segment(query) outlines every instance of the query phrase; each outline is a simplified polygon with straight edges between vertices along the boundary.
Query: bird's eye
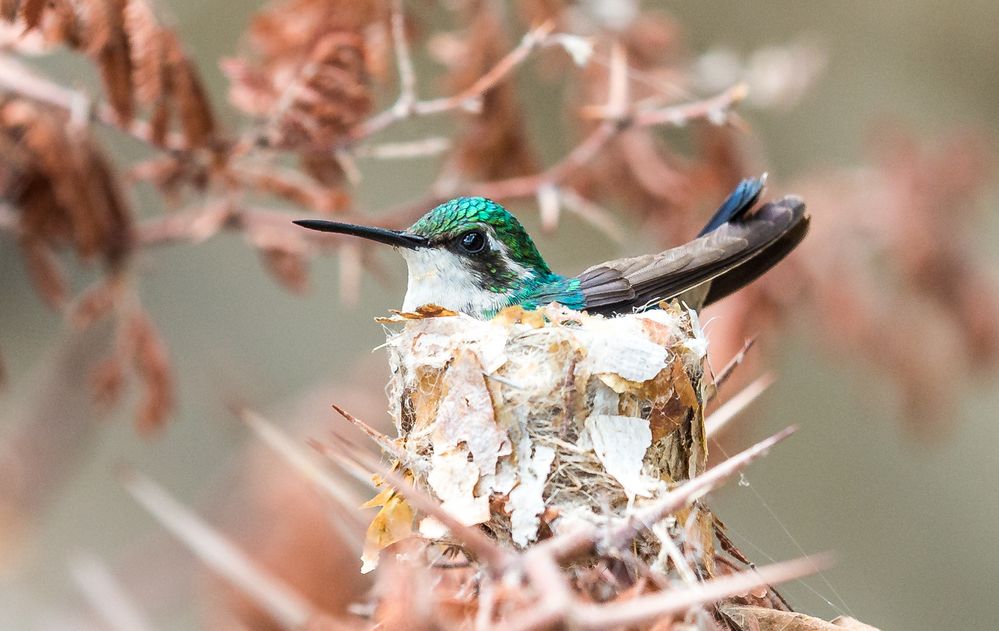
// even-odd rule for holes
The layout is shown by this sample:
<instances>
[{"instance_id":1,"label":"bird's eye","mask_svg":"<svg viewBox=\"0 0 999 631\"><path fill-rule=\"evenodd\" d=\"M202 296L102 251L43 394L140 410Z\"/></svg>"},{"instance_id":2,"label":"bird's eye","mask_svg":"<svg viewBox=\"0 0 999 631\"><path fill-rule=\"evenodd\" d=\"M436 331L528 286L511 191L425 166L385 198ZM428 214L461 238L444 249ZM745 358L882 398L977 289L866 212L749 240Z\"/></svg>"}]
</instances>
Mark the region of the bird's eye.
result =
<instances>
[{"instance_id":1,"label":"bird's eye","mask_svg":"<svg viewBox=\"0 0 999 631\"><path fill-rule=\"evenodd\" d=\"M482 231L474 230L465 233L458 238L458 244L463 251L470 254L476 254L480 253L485 249L487 241Z\"/></svg>"}]
</instances>

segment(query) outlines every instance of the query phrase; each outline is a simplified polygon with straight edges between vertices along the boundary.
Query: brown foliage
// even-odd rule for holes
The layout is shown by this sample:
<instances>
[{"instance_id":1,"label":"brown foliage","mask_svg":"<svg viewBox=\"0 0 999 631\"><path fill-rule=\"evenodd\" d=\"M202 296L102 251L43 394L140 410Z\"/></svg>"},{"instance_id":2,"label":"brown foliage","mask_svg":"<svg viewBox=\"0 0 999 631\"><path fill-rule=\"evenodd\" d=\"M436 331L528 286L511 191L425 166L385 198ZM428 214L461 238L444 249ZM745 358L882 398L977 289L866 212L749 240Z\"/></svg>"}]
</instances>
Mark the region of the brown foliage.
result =
<instances>
[{"instance_id":1,"label":"brown foliage","mask_svg":"<svg viewBox=\"0 0 999 631\"><path fill-rule=\"evenodd\" d=\"M52 266L41 263L43 250L65 245L70 245L81 259L89 260L99 256L110 269L117 269L123 264L133 245L132 212L121 191L117 176L86 128L73 123L65 112L21 98L5 98L0 101L0 132L3 145L9 149L0 165L8 174L0 180L4 184L0 196L20 208L18 227L22 243L34 261L36 270L48 270L36 277L41 288L51 282ZM41 292L51 298L54 294L51 286Z\"/></svg>"},{"instance_id":2,"label":"brown foliage","mask_svg":"<svg viewBox=\"0 0 999 631\"><path fill-rule=\"evenodd\" d=\"M173 407L173 381L166 347L153 323L145 313L137 310L131 314L126 323L124 335L128 338L126 342L133 349L132 366L143 388L142 398L137 411L137 425L140 432L148 433L162 426Z\"/></svg>"},{"instance_id":3,"label":"brown foliage","mask_svg":"<svg viewBox=\"0 0 999 631\"><path fill-rule=\"evenodd\" d=\"M328 148L341 140L347 130L362 120L371 109L368 63L370 26L383 15L382 3L375 1L349 2L331 2L311 0L290 0L276 3L256 16L249 30L247 43L253 59L227 60L223 67L231 79L230 98L234 105L248 114L269 119L261 138L269 145L285 149Z\"/></svg>"},{"instance_id":4,"label":"brown foliage","mask_svg":"<svg viewBox=\"0 0 999 631\"><path fill-rule=\"evenodd\" d=\"M298 75L291 84L280 90L281 98L271 118L266 138L269 145L281 148L308 147L331 147L352 127L361 121L371 108L371 100L365 68L363 39L356 34L347 32L336 32L324 36L315 43Z\"/></svg>"},{"instance_id":5,"label":"brown foliage","mask_svg":"<svg viewBox=\"0 0 999 631\"><path fill-rule=\"evenodd\" d=\"M93 61L101 75L105 93L113 111L121 125L129 125L135 114L136 102L153 107L148 137L155 145L166 146L172 110L176 115L186 148L207 146L215 130L214 116L197 73L174 34L160 26L150 5L144 0L56 0L51 2L28 0L19 3L12 0L1 16L11 21L20 17L27 29L41 29L50 44L62 44L82 52Z\"/></svg>"}]
</instances>

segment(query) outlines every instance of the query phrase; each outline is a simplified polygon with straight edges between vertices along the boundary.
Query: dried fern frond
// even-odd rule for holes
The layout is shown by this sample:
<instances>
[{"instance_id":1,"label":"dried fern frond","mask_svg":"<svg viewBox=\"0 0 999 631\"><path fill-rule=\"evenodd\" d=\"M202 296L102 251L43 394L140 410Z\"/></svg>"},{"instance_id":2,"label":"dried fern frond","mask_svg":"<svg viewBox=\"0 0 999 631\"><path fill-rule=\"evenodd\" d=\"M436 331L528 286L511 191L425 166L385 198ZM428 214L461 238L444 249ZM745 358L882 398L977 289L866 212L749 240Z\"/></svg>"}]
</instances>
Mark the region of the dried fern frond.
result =
<instances>
[{"instance_id":1,"label":"dried fern frond","mask_svg":"<svg viewBox=\"0 0 999 631\"><path fill-rule=\"evenodd\" d=\"M101 76L105 94L120 127L129 128L135 115L137 103L152 108L147 137L154 145L167 146L172 115L176 117L186 148L206 147L212 139L216 127L214 115L197 72L175 35L160 24L148 0L56 0L51 2L13 2L9 10L0 15L6 19L23 21L27 30L40 29L50 44L60 44L81 52L91 59Z\"/></svg>"},{"instance_id":2,"label":"dried fern frond","mask_svg":"<svg viewBox=\"0 0 999 631\"><path fill-rule=\"evenodd\" d=\"M346 131L369 113L372 104L368 74L368 32L378 19L384 17L383 3L376 1L352 2L328 2L312 0L288 0L275 3L255 16L247 38L247 55L228 61L223 66L231 81L230 99L236 107L251 115L267 118L268 124L260 137L271 145L288 149L327 148L342 138Z\"/></svg>"},{"instance_id":3,"label":"dried fern frond","mask_svg":"<svg viewBox=\"0 0 999 631\"><path fill-rule=\"evenodd\" d=\"M111 270L121 267L134 245L133 213L121 191L117 174L84 127L72 123L65 112L22 98L0 98L0 136L7 149L0 158L0 166L17 177L0 178L4 185L0 196L18 209L18 228L22 242L37 253L39 248L72 247L80 259L89 260L99 257Z\"/></svg>"},{"instance_id":4,"label":"dried fern frond","mask_svg":"<svg viewBox=\"0 0 999 631\"><path fill-rule=\"evenodd\" d=\"M297 148L328 148L344 137L347 132L370 112L372 103L366 70L364 39L352 32L333 32L318 39L309 52L300 70L290 84L277 91L282 95L273 110L265 134L266 142L271 146L284 149Z\"/></svg>"}]
</instances>

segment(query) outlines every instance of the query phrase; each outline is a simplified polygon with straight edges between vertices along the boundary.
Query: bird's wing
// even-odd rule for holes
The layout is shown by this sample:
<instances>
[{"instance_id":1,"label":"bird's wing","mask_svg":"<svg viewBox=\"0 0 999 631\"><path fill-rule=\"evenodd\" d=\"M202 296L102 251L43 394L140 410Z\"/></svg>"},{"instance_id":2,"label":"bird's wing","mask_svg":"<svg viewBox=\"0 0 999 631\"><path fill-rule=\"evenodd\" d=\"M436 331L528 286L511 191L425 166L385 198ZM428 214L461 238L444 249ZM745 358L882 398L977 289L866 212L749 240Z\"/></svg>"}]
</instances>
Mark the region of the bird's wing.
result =
<instances>
[{"instance_id":1,"label":"bird's wing","mask_svg":"<svg viewBox=\"0 0 999 631\"><path fill-rule=\"evenodd\" d=\"M803 201L796 197L787 197L764 205L751 215L742 212L737 218L688 243L657 254L616 260L591 267L579 275L579 288L585 299L585 310L597 313L624 313L664 300L679 298L695 309L714 302L754 280L778 262L800 242L807 231L808 219Z\"/></svg>"}]
</instances>

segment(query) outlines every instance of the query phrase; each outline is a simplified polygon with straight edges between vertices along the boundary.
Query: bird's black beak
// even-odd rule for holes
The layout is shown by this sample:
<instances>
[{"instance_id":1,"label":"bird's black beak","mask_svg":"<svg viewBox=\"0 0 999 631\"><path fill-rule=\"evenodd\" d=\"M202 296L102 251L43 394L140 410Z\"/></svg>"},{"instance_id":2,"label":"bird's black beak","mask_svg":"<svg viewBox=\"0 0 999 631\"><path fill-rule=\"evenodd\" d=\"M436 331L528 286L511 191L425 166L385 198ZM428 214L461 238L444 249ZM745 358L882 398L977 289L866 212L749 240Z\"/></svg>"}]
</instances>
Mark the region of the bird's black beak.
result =
<instances>
[{"instance_id":1,"label":"bird's black beak","mask_svg":"<svg viewBox=\"0 0 999 631\"><path fill-rule=\"evenodd\" d=\"M411 249L416 249L429 246L429 241L426 237L410 233L382 228L349 224L324 220L305 219L292 222L302 227L314 230L355 236L396 247Z\"/></svg>"}]
</instances>

